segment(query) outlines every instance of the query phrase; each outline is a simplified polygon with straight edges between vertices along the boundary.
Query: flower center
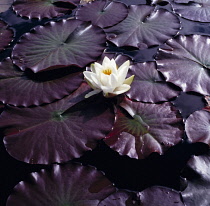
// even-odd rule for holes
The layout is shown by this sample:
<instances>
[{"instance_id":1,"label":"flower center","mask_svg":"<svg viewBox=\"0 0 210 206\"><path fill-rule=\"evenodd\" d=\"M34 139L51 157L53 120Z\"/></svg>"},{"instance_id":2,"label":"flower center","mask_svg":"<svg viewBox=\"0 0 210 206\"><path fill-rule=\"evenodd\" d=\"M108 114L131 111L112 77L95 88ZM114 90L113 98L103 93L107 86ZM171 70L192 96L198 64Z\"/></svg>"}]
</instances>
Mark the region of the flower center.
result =
<instances>
[{"instance_id":1,"label":"flower center","mask_svg":"<svg viewBox=\"0 0 210 206\"><path fill-rule=\"evenodd\" d=\"M102 71L105 75L110 75L112 72L112 70L108 68Z\"/></svg>"}]
</instances>

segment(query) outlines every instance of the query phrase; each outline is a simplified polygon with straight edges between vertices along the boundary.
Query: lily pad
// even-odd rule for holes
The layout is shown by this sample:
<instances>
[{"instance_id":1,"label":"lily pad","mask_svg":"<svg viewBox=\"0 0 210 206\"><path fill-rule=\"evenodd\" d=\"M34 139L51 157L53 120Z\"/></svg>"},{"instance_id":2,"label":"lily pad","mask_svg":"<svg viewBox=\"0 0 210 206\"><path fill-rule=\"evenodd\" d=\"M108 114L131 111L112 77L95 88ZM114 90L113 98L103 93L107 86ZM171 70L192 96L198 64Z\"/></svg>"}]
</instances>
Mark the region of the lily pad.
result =
<instances>
[{"instance_id":1,"label":"lily pad","mask_svg":"<svg viewBox=\"0 0 210 206\"><path fill-rule=\"evenodd\" d=\"M210 154L206 155L200 156L195 156L189 160L188 165L192 170L195 174L196 178L192 178L188 181L188 185L186 189L182 192L182 196L185 204L187 206L209 206L210 204L210 198L209 194L210 190Z\"/></svg>"},{"instance_id":2,"label":"lily pad","mask_svg":"<svg viewBox=\"0 0 210 206\"><path fill-rule=\"evenodd\" d=\"M40 18L38 19L45 18L50 18L59 16L63 15L71 10L72 5L79 4L79 0L15 0L13 4L13 8L18 15L30 18ZM61 6L57 5L62 2Z\"/></svg>"},{"instance_id":3,"label":"lily pad","mask_svg":"<svg viewBox=\"0 0 210 206\"><path fill-rule=\"evenodd\" d=\"M13 35L14 35L12 30L8 28L8 26L4 21L0 20L0 52L5 49L5 47L9 45L9 44L12 40L13 39Z\"/></svg>"},{"instance_id":4,"label":"lily pad","mask_svg":"<svg viewBox=\"0 0 210 206\"><path fill-rule=\"evenodd\" d=\"M129 98L145 102L152 102L154 103L162 101L167 101L172 98L178 96L179 92L168 85L160 75L156 69L156 65L155 62L147 62L143 63L140 63L132 65L129 71L129 76L134 75L135 75L135 77L130 90L126 93Z\"/></svg>"},{"instance_id":5,"label":"lily pad","mask_svg":"<svg viewBox=\"0 0 210 206\"><path fill-rule=\"evenodd\" d=\"M100 206L107 206L105 205L112 206L162 206L184 206L183 202L182 201L178 192L168 188L158 187L153 186L155 187L148 188L141 192L137 193L133 193L125 191L119 191L111 195L104 200L98 205Z\"/></svg>"},{"instance_id":6,"label":"lily pad","mask_svg":"<svg viewBox=\"0 0 210 206\"><path fill-rule=\"evenodd\" d=\"M208 53L210 46L210 37L198 35L194 35L186 36L181 35L166 42L165 48L161 48L158 53L157 58L157 67L159 71L161 71L166 78L165 80L173 83L181 88L184 92L189 91L194 91L206 95L210 94L210 83L209 85L210 78L209 74L210 60Z\"/></svg>"},{"instance_id":7,"label":"lily pad","mask_svg":"<svg viewBox=\"0 0 210 206\"><path fill-rule=\"evenodd\" d=\"M127 98L119 105L128 112L126 112L119 108L117 110L116 115L116 119L113 130L109 134L106 138L105 141L111 148L117 151L122 155L127 155L132 158L142 159L154 152L161 154L170 147L180 142L183 134L182 124L182 120L179 116L178 111L169 103L157 104L153 104L137 102L133 102Z\"/></svg>"},{"instance_id":8,"label":"lily pad","mask_svg":"<svg viewBox=\"0 0 210 206\"><path fill-rule=\"evenodd\" d=\"M23 35L19 43L14 47L13 54L13 62L23 70L29 68L36 73L45 69L61 67L72 65L76 65L80 67L86 66L87 64L96 60L98 56L100 56L104 49L106 40L105 35L102 29L98 27L90 25L89 23L71 19L72 20L64 20L57 22L51 22L44 26L37 26L31 33L27 33Z\"/></svg>"},{"instance_id":9,"label":"lily pad","mask_svg":"<svg viewBox=\"0 0 210 206\"><path fill-rule=\"evenodd\" d=\"M1 0L0 5L0 13L7 11L9 9L13 2L13 0Z\"/></svg>"},{"instance_id":10,"label":"lily pad","mask_svg":"<svg viewBox=\"0 0 210 206\"><path fill-rule=\"evenodd\" d=\"M116 190L109 181L102 174L102 173L93 168L72 164L68 164L64 166L56 165L49 171L43 170L38 173L32 173L30 177L30 182L21 182L15 186L14 191L9 197L7 201L7 206L21 205L22 206L68 206L97 206L100 200L103 199Z\"/></svg>"},{"instance_id":11,"label":"lily pad","mask_svg":"<svg viewBox=\"0 0 210 206\"><path fill-rule=\"evenodd\" d=\"M82 7L81 7L77 10L76 15L77 19L79 19L85 21L91 21L93 25L95 25L99 26L103 28L105 27L112 26L118 23L127 17L128 14L128 10L126 5L122 3L118 2L111 2L104 0L100 1L94 1L88 4L86 4Z\"/></svg>"},{"instance_id":12,"label":"lily pad","mask_svg":"<svg viewBox=\"0 0 210 206\"><path fill-rule=\"evenodd\" d=\"M197 111L190 115L187 119L185 125L186 132L188 137L191 142L202 142L207 144L210 145L210 113L207 111L199 110L201 111Z\"/></svg>"},{"instance_id":13,"label":"lily pad","mask_svg":"<svg viewBox=\"0 0 210 206\"><path fill-rule=\"evenodd\" d=\"M9 106L4 111L0 117L0 127L5 128L4 133L5 134L4 141L5 146L10 155L17 159L28 163L39 164L47 164L55 162L64 162L82 155L84 151L90 150L96 146L96 140L99 140L105 137L112 128L114 121L114 115L106 103L103 98L91 98L83 102L85 94L91 90L87 84L82 84L82 86L71 95L61 100L44 106L29 108L20 108Z\"/></svg>"},{"instance_id":14,"label":"lily pad","mask_svg":"<svg viewBox=\"0 0 210 206\"><path fill-rule=\"evenodd\" d=\"M49 103L57 99L60 99L69 94L78 88L81 84L83 80L83 76L80 72L74 73L67 73L71 70L68 68L59 70L59 74L56 72L51 71L40 73L35 75L30 72L24 72L18 69L12 62L10 58L9 58L0 63L0 100L4 103L13 105L18 106L22 106L39 105L45 103ZM43 78L43 80L40 79Z\"/></svg>"},{"instance_id":15,"label":"lily pad","mask_svg":"<svg viewBox=\"0 0 210 206\"><path fill-rule=\"evenodd\" d=\"M174 0L174 3L173 1L172 6L175 12L179 14L183 17L194 21L206 22L210 22L210 2L207 0L192 0L194 1L188 0Z\"/></svg>"},{"instance_id":16,"label":"lily pad","mask_svg":"<svg viewBox=\"0 0 210 206\"><path fill-rule=\"evenodd\" d=\"M178 18L173 14L163 9L154 10L155 7L144 5L130 5L129 10L128 17L118 24L112 27L104 30L106 31L108 40L120 47L122 46L126 46L141 47L142 44L146 44L148 46L152 46L161 44L176 34L180 28L180 23Z\"/></svg>"}]
</instances>

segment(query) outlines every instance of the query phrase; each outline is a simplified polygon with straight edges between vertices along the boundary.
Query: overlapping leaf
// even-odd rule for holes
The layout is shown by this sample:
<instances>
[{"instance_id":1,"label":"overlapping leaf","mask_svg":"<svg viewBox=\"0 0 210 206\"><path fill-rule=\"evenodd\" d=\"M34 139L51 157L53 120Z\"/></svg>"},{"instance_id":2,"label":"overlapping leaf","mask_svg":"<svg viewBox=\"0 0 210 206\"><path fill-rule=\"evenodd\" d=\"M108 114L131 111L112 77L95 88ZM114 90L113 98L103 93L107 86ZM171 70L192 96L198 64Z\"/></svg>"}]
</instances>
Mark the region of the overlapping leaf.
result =
<instances>
[{"instance_id":1,"label":"overlapping leaf","mask_svg":"<svg viewBox=\"0 0 210 206\"><path fill-rule=\"evenodd\" d=\"M177 192L173 190L167 188L159 187L153 187L146 189L143 191L136 194L134 193L123 191L118 191L118 192L111 195L104 200L98 205L100 206L150 206L184 206L183 202L181 201L180 194Z\"/></svg>"},{"instance_id":2,"label":"overlapping leaf","mask_svg":"<svg viewBox=\"0 0 210 206\"><path fill-rule=\"evenodd\" d=\"M109 40L118 46L129 46L140 47L140 45L145 44L148 46L157 45L164 43L168 39L175 35L178 31L180 27L180 23L177 17L173 14L163 9L161 9L154 11L154 7L145 5L130 5L129 10L128 17L118 24L112 27L104 30L106 31L108 40Z\"/></svg>"},{"instance_id":3,"label":"overlapping leaf","mask_svg":"<svg viewBox=\"0 0 210 206\"><path fill-rule=\"evenodd\" d=\"M210 198L209 194L210 190L210 154L202 156L195 156L188 161L188 166L195 172L197 177L190 180L188 180L188 185L186 189L182 192L182 196L185 204L187 206L209 206L210 204Z\"/></svg>"},{"instance_id":4,"label":"overlapping leaf","mask_svg":"<svg viewBox=\"0 0 210 206\"><path fill-rule=\"evenodd\" d=\"M18 15L30 18L40 18L38 19L45 18L50 18L60 16L70 11L72 5L75 4L79 4L79 0L37 0L15 0L13 4L13 8ZM60 6L56 4L62 3L64 3Z\"/></svg>"},{"instance_id":5,"label":"overlapping leaf","mask_svg":"<svg viewBox=\"0 0 210 206\"><path fill-rule=\"evenodd\" d=\"M50 71L37 77L34 79L30 77L27 73L20 70L12 64L11 58L10 60L9 58L4 61L0 63L0 100L4 103L21 106L39 105L43 103L50 103L56 99L60 99L69 94L75 90L79 87L83 80L83 75L80 73L69 74L65 71L71 69L65 69L59 70L59 75ZM47 79L42 81L40 77L47 76ZM68 74L67 75L61 75L63 70L63 72Z\"/></svg>"},{"instance_id":6,"label":"overlapping leaf","mask_svg":"<svg viewBox=\"0 0 210 206\"><path fill-rule=\"evenodd\" d=\"M71 164L68 164L64 166L55 165L50 171L43 170L38 173L31 173L31 182L20 182L14 189L15 193L14 193L9 197L7 202L7 206L21 205L22 206L60 206L97 206L100 200L103 199L116 190L109 181L98 171L94 168Z\"/></svg>"},{"instance_id":7,"label":"overlapping leaf","mask_svg":"<svg viewBox=\"0 0 210 206\"><path fill-rule=\"evenodd\" d=\"M101 1L95 1L91 3L87 4L82 7L79 8L76 14L76 17L81 20L86 21L90 21L93 23L91 24L97 25L103 28L105 27L112 26L115 24L116 24L123 20L127 16L128 12L128 10L125 4L118 2L110 2L103 0Z\"/></svg>"},{"instance_id":8,"label":"overlapping leaf","mask_svg":"<svg viewBox=\"0 0 210 206\"><path fill-rule=\"evenodd\" d=\"M12 30L8 28L8 26L5 22L0 20L0 52L5 49L6 45L7 47L11 41L13 37L13 32Z\"/></svg>"},{"instance_id":9,"label":"overlapping leaf","mask_svg":"<svg viewBox=\"0 0 210 206\"><path fill-rule=\"evenodd\" d=\"M125 94L127 94L129 98L145 102L153 102L166 101L173 97L178 96L179 92L168 85L160 75L156 69L156 65L155 62L147 62L143 63L140 63L132 65L130 70L129 71L129 76L134 75L135 75L135 77L130 90Z\"/></svg>"},{"instance_id":10,"label":"overlapping leaf","mask_svg":"<svg viewBox=\"0 0 210 206\"><path fill-rule=\"evenodd\" d=\"M203 142L210 145L210 113L206 111L200 110L201 111L197 111L190 115L186 121L185 128L186 128L186 132L188 137L191 142Z\"/></svg>"},{"instance_id":11,"label":"overlapping leaf","mask_svg":"<svg viewBox=\"0 0 210 206\"><path fill-rule=\"evenodd\" d=\"M86 84L83 84L78 90L71 95L54 103L48 105L31 108L18 108L9 106L2 114L0 118L0 127L6 128L4 141L7 151L14 157L19 160L30 163L38 164L48 164L54 162L63 162L79 156L85 151L89 150L95 146L96 141L104 137L112 128L114 120L114 115L104 100L99 98L95 99L89 99L83 102L85 94L90 91L90 87Z\"/></svg>"},{"instance_id":12,"label":"overlapping leaf","mask_svg":"<svg viewBox=\"0 0 210 206\"><path fill-rule=\"evenodd\" d=\"M0 5L0 13L3 12L7 11L9 9L13 2L13 0L1 0Z\"/></svg>"},{"instance_id":13,"label":"overlapping leaf","mask_svg":"<svg viewBox=\"0 0 210 206\"><path fill-rule=\"evenodd\" d=\"M23 70L29 68L35 72L35 73L46 69L51 68L73 65L76 65L80 67L84 67L89 63L96 60L98 56L100 56L104 49L106 40L105 35L102 29L98 27L93 26L86 22L83 22L79 20L64 20L57 22L51 22L44 26L39 26L35 28L33 32L27 33L21 38L20 43L15 46L13 53L13 59L15 64L19 66Z\"/></svg>"},{"instance_id":14,"label":"overlapping leaf","mask_svg":"<svg viewBox=\"0 0 210 206\"><path fill-rule=\"evenodd\" d=\"M174 10L184 18L196 21L205 22L210 22L210 4L209 0L192 0L194 1L188 0L174 0L174 2L172 4Z\"/></svg>"},{"instance_id":15,"label":"overlapping leaf","mask_svg":"<svg viewBox=\"0 0 210 206\"><path fill-rule=\"evenodd\" d=\"M127 155L133 158L137 158L141 159L146 157L154 152L161 154L168 148L180 142L182 137L183 131L181 127L182 123L182 119L178 117L178 111L173 108L170 103L156 104L152 104L137 102L133 102L127 99L126 99L119 105L123 108L128 112L128 114L120 108L117 109L116 117L116 121L113 129L105 141L109 146L123 155Z\"/></svg>"},{"instance_id":16,"label":"overlapping leaf","mask_svg":"<svg viewBox=\"0 0 210 206\"><path fill-rule=\"evenodd\" d=\"M166 78L166 80L171 82L181 87L183 91L194 91L203 94L210 94L210 83L209 85L210 78L209 73L210 59L208 53L210 46L209 41L210 43L210 38L205 36L198 35L194 35L186 36L180 35L174 39L170 39L166 44L166 48L160 49L157 58L157 66L159 71L161 71Z\"/></svg>"}]
</instances>

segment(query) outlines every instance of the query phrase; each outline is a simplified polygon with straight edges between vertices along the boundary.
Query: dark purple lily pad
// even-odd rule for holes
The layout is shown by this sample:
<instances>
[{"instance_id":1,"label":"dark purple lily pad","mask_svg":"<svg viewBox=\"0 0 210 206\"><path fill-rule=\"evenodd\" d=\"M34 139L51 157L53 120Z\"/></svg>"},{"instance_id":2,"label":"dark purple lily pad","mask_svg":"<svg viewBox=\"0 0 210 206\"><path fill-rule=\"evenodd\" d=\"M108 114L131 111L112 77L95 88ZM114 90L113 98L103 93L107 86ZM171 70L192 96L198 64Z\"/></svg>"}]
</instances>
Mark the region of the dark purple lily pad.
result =
<instances>
[{"instance_id":1,"label":"dark purple lily pad","mask_svg":"<svg viewBox=\"0 0 210 206\"><path fill-rule=\"evenodd\" d=\"M13 54L13 60L15 64L19 66L23 70L29 68L36 73L43 70L51 68L67 66L72 65L76 65L80 67L86 66L87 64L96 60L98 56L100 56L104 49L106 40L105 35L102 29L98 27L93 26L86 22L83 22L79 20L65 20L57 22L51 22L44 26L39 26L35 28L33 32L24 34L19 43L14 47Z\"/></svg>"},{"instance_id":2,"label":"dark purple lily pad","mask_svg":"<svg viewBox=\"0 0 210 206\"><path fill-rule=\"evenodd\" d=\"M193 35L187 36L180 35L174 39L171 39L166 43L165 48L161 48L158 53L157 58L157 67L159 71L161 71L166 78L166 80L175 84L182 88L183 92L190 91L194 91L206 95L210 94L210 83L209 85L210 78L209 73L210 59L208 53L210 46L209 41L210 43L210 38L206 36L197 35Z\"/></svg>"},{"instance_id":3,"label":"dark purple lily pad","mask_svg":"<svg viewBox=\"0 0 210 206\"><path fill-rule=\"evenodd\" d=\"M174 0L174 2L172 2L172 6L175 12L179 14L180 14L180 16L184 17L184 18L196 21L205 22L210 22L210 2L207 0L192 0L194 1L188 0Z\"/></svg>"},{"instance_id":4,"label":"dark purple lily pad","mask_svg":"<svg viewBox=\"0 0 210 206\"><path fill-rule=\"evenodd\" d=\"M160 187L153 187L146 189L143 191L138 193L134 193L123 191L119 191L111 195L104 200L98 205L101 206L184 206L179 193L171 189Z\"/></svg>"},{"instance_id":5,"label":"dark purple lily pad","mask_svg":"<svg viewBox=\"0 0 210 206\"><path fill-rule=\"evenodd\" d=\"M22 206L76 206L97 206L100 200L103 199L115 191L115 189L106 177L102 175L102 173L91 167L86 167L74 164L68 164L64 166L55 165L50 171L44 170L38 173L32 173L30 178L30 182L21 182L15 186L14 191L9 197L7 201L7 206L21 205Z\"/></svg>"},{"instance_id":6,"label":"dark purple lily pad","mask_svg":"<svg viewBox=\"0 0 210 206\"><path fill-rule=\"evenodd\" d=\"M0 117L0 127L5 129L4 134L5 132L4 143L6 148L10 155L17 159L28 163L39 164L47 164L55 162L64 162L82 155L84 151L90 150L96 146L96 141L105 137L112 128L114 121L114 115L106 103L103 98L89 99L83 102L85 94L91 90L89 86L85 83L71 95L61 100L47 105L31 108L20 108L9 106L4 111Z\"/></svg>"},{"instance_id":7,"label":"dark purple lily pad","mask_svg":"<svg viewBox=\"0 0 210 206\"><path fill-rule=\"evenodd\" d=\"M7 47L12 40L13 38L13 31L10 29L8 29L8 26L4 21L0 20L0 52L5 49L6 45Z\"/></svg>"},{"instance_id":8,"label":"dark purple lily pad","mask_svg":"<svg viewBox=\"0 0 210 206\"><path fill-rule=\"evenodd\" d=\"M210 154L206 155L200 156L196 156L192 157L188 163L188 166L195 172L197 177L196 178L192 178L188 181L188 185L186 189L182 192L182 196L185 204L187 206L209 206L210 204L210 195L209 197L210 189Z\"/></svg>"},{"instance_id":9,"label":"dark purple lily pad","mask_svg":"<svg viewBox=\"0 0 210 206\"><path fill-rule=\"evenodd\" d=\"M27 76L26 72L21 71L17 67L13 65L11 60L9 58L0 63L0 100L4 103L13 105L18 106L22 106L39 105L45 103L49 103L57 99L60 99L69 94L75 90L79 87L83 80L83 75L79 72L58 77L54 79L53 76L52 71L48 72L48 80L42 81L37 81L37 79L30 79L29 75ZM51 74L52 78L49 78ZM55 75L58 76L57 72ZM69 70L68 68L64 70Z\"/></svg>"},{"instance_id":10,"label":"dark purple lily pad","mask_svg":"<svg viewBox=\"0 0 210 206\"><path fill-rule=\"evenodd\" d=\"M13 0L1 0L0 5L0 13L3 12L7 11L9 9L13 2Z\"/></svg>"},{"instance_id":11,"label":"dark purple lily pad","mask_svg":"<svg viewBox=\"0 0 210 206\"><path fill-rule=\"evenodd\" d=\"M131 88L126 94L129 98L145 102L152 102L154 103L162 101L167 101L172 98L178 96L179 92L168 85L160 75L156 69L156 65L155 62L146 62L144 63L140 63L132 65L129 71L129 76L134 75L135 75L134 81L133 82Z\"/></svg>"},{"instance_id":12,"label":"dark purple lily pad","mask_svg":"<svg viewBox=\"0 0 210 206\"><path fill-rule=\"evenodd\" d=\"M200 110L201 111L197 111L190 115L187 119L185 125L186 132L188 137L191 142L202 142L207 144L210 145L210 114L208 111Z\"/></svg>"},{"instance_id":13,"label":"dark purple lily pad","mask_svg":"<svg viewBox=\"0 0 210 206\"><path fill-rule=\"evenodd\" d=\"M95 25L99 26L103 28L105 27L112 26L118 23L127 17L128 13L128 10L126 5L122 3L118 2L111 2L104 0L100 0L102 1L94 1L88 4L86 4L82 7L81 7L77 10L76 15L77 19L79 19L85 21L91 21L93 25Z\"/></svg>"},{"instance_id":14,"label":"dark purple lily pad","mask_svg":"<svg viewBox=\"0 0 210 206\"><path fill-rule=\"evenodd\" d=\"M182 120L179 116L178 112L170 103L156 104L152 104L137 102L133 102L127 99L123 99L125 100L119 105L129 113L125 113L121 108L117 108L116 119L113 130L109 134L106 138L105 141L111 148L117 151L122 155L127 155L132 158L136 158L141 159L146 157L153 152L158 152L156 153L162 154L170 147L180 142L183 134Z\"/></svg>"},{"instance_id":15,"label":"dark purple lily pad","mask_svg":"<svg viewBox=\"0 0 210 206\"><path fill-rule=\"evenodd\" d=\"M13 8L18 15L30 18L40 18L38 19L45 18L50 18L59 16L63 15L71 10L71 6L77 4L81 1L77 0L15 0L13 4ZM63 3L63 6L58 6L56 5L60 3Z\"/></svg>"},{"instance_id":16,"label":"dark purple lily pad","mask_svg":"<svg viewBox=\"0 0 210 206\"><path fill-rule=\"evenodd\" d=\"M144 5L130 5L129 10L128 17L118 24L112 27L104 30L106 31L108 40L109 40L118 46L126 46L141 47L143 43L148 46L157 45L161 44L176 34L180 28L180 23L178 18L173 14L164 9L154 10L155 7Z\"/></svg>"}]
</instances>

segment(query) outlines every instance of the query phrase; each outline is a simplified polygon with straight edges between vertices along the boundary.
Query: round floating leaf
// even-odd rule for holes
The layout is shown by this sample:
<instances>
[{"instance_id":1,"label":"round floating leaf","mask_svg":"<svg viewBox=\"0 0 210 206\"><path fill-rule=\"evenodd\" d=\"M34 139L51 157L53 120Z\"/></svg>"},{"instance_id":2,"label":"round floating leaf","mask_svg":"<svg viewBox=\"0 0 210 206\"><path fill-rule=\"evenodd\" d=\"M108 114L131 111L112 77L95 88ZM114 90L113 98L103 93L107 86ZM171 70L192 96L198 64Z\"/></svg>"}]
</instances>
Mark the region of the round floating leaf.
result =
<instances>
[{"instance_id":1,"label":"round floating leaf","mask_svg":"<svg viewBox=\"0 0 210 206\"><path fill-rule=\"evenodd\" d=\"M103 28L105 27L112 26L118 23L124 19L125 19L128 13L128 10L125 4L118 2L109 2L105 0L101 0L103 1L95 1L88 4L86 4L82 7L81 7L77 10L76 17L81 20L86 21L90 21L93 23L91 24L97 25Z\"/></svg>"},{"instance_id":2,"label":"round floating leaf","mask_svg":"<svg viewBox=\"0 0 210 206\"><path fill-rule=\"evenodd\" d=\"M140 193L140 199L141 203L140 206L178 206L184 206L184 205L180 197L180 194L177 192L171 189L160 187L153 187L146 189Z\"/></svg>"},{"instance_id":3,"label":"round floating leaf","mask_svg":"<svg viewBox=\"0 0 210 206\"><path fill-rule=\"evenodd\" d=\"M126 99L119 105L124 109L129 113L127 113L120 108L117 109L116 118L113 130L110 132L105 141L109 146L123 155L127 155L133 158L137 158L141 159L146 157L153 152L156 152L162 155L165 150L181 141L183 131L181 127L182 123L182 119L178 117L178 111L173 108L170 103L156 104L152 104L137 102L133 102L127 99Z\"/></svg>"},{"instance_id":4,"label":"round floating leaf","mask_svg":"<svg viewBox=\"0 0 210 206\"><path fill-rule=\"evenodd\" d=\"M104 30L107 34L108 40L109 40L118 46L130 46L139 47L143 44L146 44L147 46L158 45L164 43L168 39L175 35L178 31L180 27L180 23L177 17L173 14L163 9L154 10L155 7L144 5L133 5L129 7L129 12L127 18L118 24L112 27Z\"/></svg>"},{"instance_id":5,"label":"round floating leaf","mask_svg":"<svg viewBox=\"0 0 210 206\"><path fill-rule=\"evenodd\" d=\"M0 13L3 12L7 11L9 9L13 2L13 0L1 0L0 5Z\"/></svg>"},{"instance_id":6,"label":"round floating leaf","mask_svg":"<svg viewBox=\"0 0 210 206\"><path fill-rule=\"evenodd\" d=\"M33 32L25 34L21 39L19 44L16 45L13 51L13 59L15 64L19 66L23 70L29 68L35 72L35 73L49 68L59 67L72 65L76 65L80 67L84 67L89 63L96 60L98 56L100 56L104 49L106 40L105 35L102 29L98 27L93 26L86 22L83 22L79 20L64 20L57 22L51 22L44 26L39 26L35 28Z\"/></svg>"},{"instance_id":7,"label":"round floating leaf","mask_svg":"<svg viewBox=\"0 0 210 206\"><path fill-rule=\"evenodd\" d=\"M4 139L5 146L8 152L15 158L28 163L41 164L47 164L55 162L64 162L77 157L83 154L83 152L91 149L96 146L96 141L106 136L113 126L114 119L114 115L106 103L103 98L97 98L95 99L91 98L84 101L84 96L90 91L90 87L86 84L83 84L78 90L71 95L54 103L43 106L28 108L20 108L8 106L8 107L2 114L0 118L0 126L6 129L4 132L6 137Z\"/></svg>"},{"instance_id":8,"label":"round floating leaf","mask_svg":"<svg viewBox=\"0 0 210 206\"><path fill-rule=\"evenodd\" d=\"M99 205L97 206L139 206L139 205L135 198L134 197L136 196L135 193L131 193L126 191L119 191L117 192L113 194L112 194L105 199L101 201Z\"/></svg>"},{"instance_id":9,"label":"round floating leaf","mask_svg":"<svg viewBox=\"0 0 210 206\"><path fill-rule=\"evenodd\" d=\"M63 15L68 12L72 9L73 4L79 4L79 0L33 0L15 0L13 4L13 8L18 15L23 16L30 18L40 18L38 19L45 18L50 18L59 16Z\"/></svg>"},{"instance_id":10,"label":"round floating leaf","mask_svg":"<svg viewBox=\"0 0 210 206\"><path fill-rule=\"evenodd\" d=\"M15 66L11 63L13 62L9 58L0 63L0 101L7 104L11 104L17 106L24 106L39 105L45 103L49 103L57 99L60 99L69 94L75 90L79 87L83 80L83 75L79 72L71 74L72 73L67 73L71 70L68 68L66 69L44 72L36 74L30 74L33 72L24 72L20 70Z\"/></svg>"},{"instance_id":11,"label":"round floating leaf","mask_svg":"<svg viewBox=\"0 0 210 206\"><path fill-rule=\"evenodd\" d=\"M186 121L185 127L186 131L188 137L191 142L203 142L209 145L210 145L210 113L206 111L200 110L201 111L197 111L190 115Z\"/></svg>"},{"instance_id":12,"label":"round floating leaf","mask_svg":"<svg viewBox=\"0 0 210 206\"><path fill-rule=\"evenodd\" d=\"M210 59L208 53L210 46L210 38L205 36L198 35L194 35L186 36L180 35L174 39L170 39L166 44L164 48L160 49L156 59L157 59L157 66L159 71L161 71L166 78L166 80L175 84L182 88L183 91L194 91L203 94L210 94L210 83L209 85L210 78L209 73Z\"/></svg>"},{"instance_id":13,"label":"round floating leaf","mask_svg":"<svg viewBox=\"0 0 210 206\"><path fill-rule=\"evenodd\" d=\"M210 2L207 0L192 0L194 1L188 0L174 0L174 1L172 4L174 11L179 14L184 18L196 21L205 22L210 22Z\"/></svg>"},{"instance_id":14,"label":"round floating leaf","mask_svg":"<svg viewBox=\"0 0 210 206\"><path fill-rule=\"evenodd\" d=\"M11 41L13 37L13 31L10 29L8 29L8 25L3 21L0 20L0 53L3 49L4 50L5 47L8 46Z\"/></svg>"},{"instance_id":15,"label":"round floating leaf","mask_svg":"<svg viewBox=\"0 0 210 206\"><path fill-rule=\"evenodd\" d=\"M102 174L102 173L93 168L89 167L80 166L80 165L69 164L64 166L56 165L49 171L43 170L38 173L32 173L30 178L30 182L21 182L15 186L13 194L9 196L7 202L7 206L21 205L22 206L88 206L97 206L100 200L103 199L115 191L114 187L111 184Z\"/></svg>"},{"instance_id":16,"label":"round floating leaf","mask_svg":"<svg viewBox=\"0 0 210 206\"><path fill-rule=\"evenodd\" d=\"M30 74L33 72L23 72L13 65L11 60L9 58L0 63L0 100L4 103L11 104L17 106L22 106L39 105L45 103L49 103L57 99L60 99L77 89L83 80L83 75L80 73L67 73L71 70L68 68L66 69L44 72L36 74ZM42 81L41 78L45 78Z\"/></svg>"},{"instance_id":17,"label":"round floating leaf","mask_svg":"<svg viewBox=\"0 0 210 206\"><path fill-rule=\"evenodd\" d=\"M188 180L188 185L186 189L182 192L182 196L185 204L187 206L209 206L210 204L210 195L209 197L210 189L210 154L203 156L195 156L188 161L188 166L193 170L197 177L198 178L191 178L191 180Z\"/></svg>"},{"instance_id":18,"label":"round floating leaf","mask_svg":"<svg viewBox=\"0 0 210 206\"><path fill-rule=\"evenodd\" d=\"M127 94L129 98L145 102L153 102L166 101L176 96L178 96L179 93L180 92L174 89L165 82L156 69L156 66L155 62L146 62L144 63L140 63L132 65L129 71L128 76L135 75L135 77L130 90L125 94Z\"/></svg>"},{"instance_id":19,"label":"round floating leaf","mask_svg":"<svg viewBox=\"0 0 210 206\"><path fill-rule=\"evenodd\" d=\"M119 191L111 195L104 200L98 205L100 206L128 206L184 206L184 205L181 200L180 195L179 193L171 189L160 187L152 187L150 188L144 190L144 191L137 193L132 193L124 191Z\"/></svg>"}]
</instances>

